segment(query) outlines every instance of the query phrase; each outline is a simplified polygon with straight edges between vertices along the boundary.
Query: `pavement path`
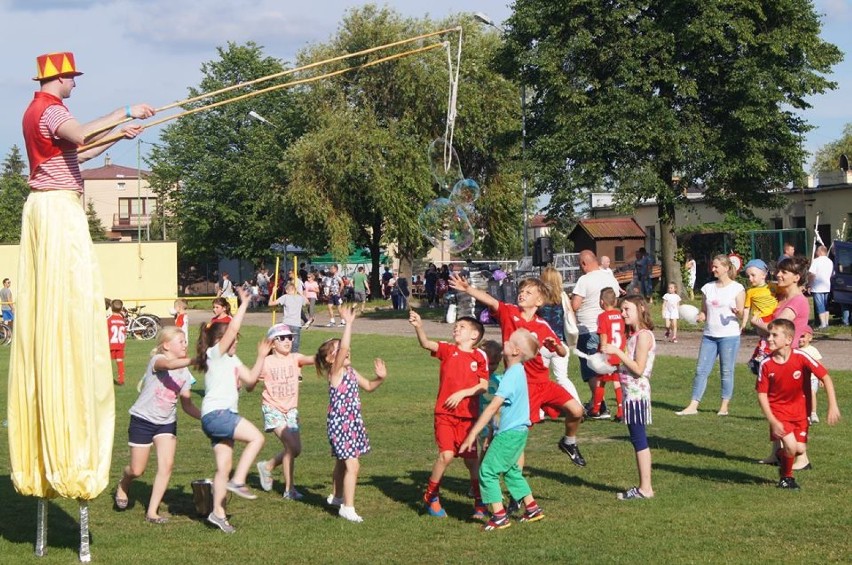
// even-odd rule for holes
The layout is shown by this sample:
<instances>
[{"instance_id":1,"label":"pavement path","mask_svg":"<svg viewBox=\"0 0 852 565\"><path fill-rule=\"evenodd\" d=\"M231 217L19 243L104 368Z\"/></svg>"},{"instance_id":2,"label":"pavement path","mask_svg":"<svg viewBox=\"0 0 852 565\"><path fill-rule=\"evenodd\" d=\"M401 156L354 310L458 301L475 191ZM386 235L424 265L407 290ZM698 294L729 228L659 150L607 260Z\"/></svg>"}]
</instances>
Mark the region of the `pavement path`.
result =
<instances>
[{"instance_id":1,"label":"pavement path","mask_svg":"<svg viewBox=\"0 0 852 565\"><path fill-rule=\"evenodd\" d=\"M845 332L831 336L817 332L813 343L823 356L823 364L830 370L845 370L852 371L852 332ZM658 341L658 355L665 355L697 359L702 333L695 331L680 331L678 337L678 343L665 342L663 338L663 331L657 329L655 333ZM402 336L409 335L414 336L413 330L407 320L394 318L384 319L366 317L358 319L355 332L361 334L395 335ZM424 320L424 328L427 335L434 338L449 339L450 332L446 323ZM745 364L749 359L758 341L755 335L743 335L737 361ZM267 312L248 312L244 324L259 326L270 326L271 314ZM314 328L323 327L329 320L327 311L318 309ZM501 335L499 326L489 324L486 328L486 338L500 339ZM342 328L322 328L334 331L342 331Z\"/></svg>"}]
</instances>

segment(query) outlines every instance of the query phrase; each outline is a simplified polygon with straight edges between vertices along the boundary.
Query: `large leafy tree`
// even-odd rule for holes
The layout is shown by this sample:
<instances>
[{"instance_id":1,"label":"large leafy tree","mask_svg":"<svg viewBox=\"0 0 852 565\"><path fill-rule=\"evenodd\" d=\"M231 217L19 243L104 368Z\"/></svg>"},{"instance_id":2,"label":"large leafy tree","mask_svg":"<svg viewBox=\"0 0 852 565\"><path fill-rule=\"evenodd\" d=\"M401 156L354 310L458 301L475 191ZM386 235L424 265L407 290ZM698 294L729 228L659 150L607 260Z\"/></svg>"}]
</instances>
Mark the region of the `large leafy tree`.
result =
<instances>
[{"instance_id":1,"label":"large leafy tree","mask_svg":"<svg viewBox=\"0 0 852 565\"><path fill-rule=\"evenodd\" d=\"M290 148L283 163L289 182L280 198L304 221L311 236L325 238L330 251L341 257L352 244L370 247L377 278L379 248L394 242L401 256L411 258L423 249L424 240L417 227L417 217L426 202L438 195L448 196L432 182L427 155L428 144L445 133L448 81L447 52L439 50L403 58L314 83L304 91L303 105L310 109L308 133ZM453 142L464 174L483 186L483 195L477 203L474 221L481 237L470 253L507 254L517 250L520 201L518 175L514 161L518 152L519 100L517 87L490 68L488 62L497 46L496 37L480 34L476 25L466 26L458 101L459 114ZM460 21L438 22L403 18L391 10L368 6L347 12L336 35L328 43L309 47L299 56L299 63L305 64L457 25ZM322 71L354 66L415 47L410 45L326 67Z\"/></svg>"},{"instance_id":2,"label":"large leafy tree","mask_svg":"<svg viewBox=\"0 0 852 565\"><path fill-rule=\"evenodd\" d=\"M282 240L296 216L277 205L277 201L267 195L282 185L284 177L277 166L286 147L301 132L303 119L288 89L281 89L181 118L163 130L160 145L153 149L149 160L152 170L151 184L158 195L170 236L179 240L182 257L191 260L222 256L257 258L267 255L271 244ZM260 47L252 43L242 45L230 44L218 50L219 59L204 63L201 68L203 77L199 85L188 90L191 97L280 72L284 66L276 59L264 56ZM255 91L282 82L283 80L264 82L187 105L188 109ZM252 111L269 121L265 123L249 116Z\"/></svg>"},{"instance_id":3,"label":"large leafy tree","mask_svg":"<svg viewBox=\"0 0 852 565\"><path fill-rule=\"evenodd\" d=\"M835 87L825 76L843 56L836 47L819 39L820 21L810 0L539 0L516 0L501 58L505 71L530 85L529 151L536 163L535 190L551 196L549 214L562 217L573 215L578 199L591 189L613 189L625 210L643 198L655 198L659 209L664 275L670 281L681 282L677 263L674 214L688 185L702 185L707 200L721 209L746 209L774 204L773 190L802 179L805 154L801 141L809 126L799 113L808 107L806 97Z\"/></svg>"},{"instance_id":4,"label":"large leafy tree","mask_svg":"<svg viewBox=\"0 0 852 565\"><path fill-rule=\"evenodd\" d=\"M14 144L4 160L0 174L0 243L16 243L20 242L21 217L24 204L29 193L29 188L25 178L26 165L18 147Z\"/></svg>"},{"instance_id":5,"label":"large leafy tree","mask_svg":"<svg viewBox=\"0 0 852 565\"><path fill-rule=\"evenodd\" d=\"M819 148L816 152L814 158L814 163L811 172L815 175L826 172L839 170L839 162L841 155L846 155L848 159L852 159L852 123L845 125L843 132L840 138L829 143Z\"/></svg>"}]
</instances>

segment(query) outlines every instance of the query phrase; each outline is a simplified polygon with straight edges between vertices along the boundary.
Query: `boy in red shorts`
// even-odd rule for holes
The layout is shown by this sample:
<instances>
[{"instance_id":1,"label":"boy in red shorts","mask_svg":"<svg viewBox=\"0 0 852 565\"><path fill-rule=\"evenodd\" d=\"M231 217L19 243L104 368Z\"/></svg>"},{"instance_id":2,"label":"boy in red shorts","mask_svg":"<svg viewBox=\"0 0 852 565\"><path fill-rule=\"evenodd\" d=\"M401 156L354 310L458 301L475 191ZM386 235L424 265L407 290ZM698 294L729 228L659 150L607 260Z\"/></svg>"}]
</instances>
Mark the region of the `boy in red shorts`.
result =
<instances>
[{"instance_id":1,"label":"boy in red shorts","mask_svg":"<svg viewBox=\"0 0 852 565\"><path fill-rule=\"evenodd\" d=\"M124 363L126 332L126 323L122 313L123 309L123 302L118 299L113 299L110 305L112 313L107 319L110 353L111 359L116 361L118 373L117 385L124 385L125 379L125 367Z\"/></svg>"},{"instance_id":2,"label":"boy in red shorts","mask_svg":"<svg viewBox=\"0 0 852 565\"><path fill-rule=\"evenodd\" d=\"M603 311L597 318L597 332L600 337L599 351L602 351L607 344L611 344L623 350L626 344L626 326L620 310L617 306L618 301L613 288L603 288L600 293L600 305ZM623 417L622 394L619 375L617 370L621 362L620 358L615 354L607 356L607 361L613 368L613 373L602 375L597 379L597 384L588 417L592 419L609 419L611 414L607 411L601 412L601 405L604 399L606 382L613 382L617 406L616 422L621 422Z\"/></svg>"},{"instance_id":3,"label":"boy in red shorts","mask_svg":"<svg viewBox=\"0 0 852 565\"><path fill-rule=\"evenodd\" d=\"M507 341L515 330L521 328L527 329L538 340L539 345L564 356L568 351L546 322L536 314L539 307L544 304L545 288L541 280L536 278L523 279L518 285L517 305L512 305L498 300L484 291L471 286L467 280L456 275L451 275L449 285L458 291L466 293L489 308L501 327L503 342ZM527 380L530 405L530 416L533 424L541 421L540 409L559 411L565 415L565 434L557 446L578 466L586 466L586 461L582 456L576 441L576 433L583 415L583 408L580 402L558 384L550 380L549 368L544 364L540 351L535 357L524 362L524 368Z\"/></svg>"},{"instance_id":4,"label":"boy in red shorts","mask_svg":"<svg viewBox=\"0 0 852 565\"><path fill-rule=\"evenodd\" d=\"M448 516L440 503L440 483L446 470L455 457L461 457L469 471L472 493L475 501L473 519L488 519L487 510L482 503L479 487L479 465L476 445L471 449L463 451L459 449L479 415L479 396L487 390L489 374L488 363L484 353L475 347L484 335L483 325L473 317L461 317L455 323L453 329L453 343L431 341L425 334L419 314L411 309L409 321L415 329L420 345L440 361L440 378L434 418L435 439L440 451L432 469L427 488L423 497L428 512L431 516L442 517Z\"/></svg>"},{"instance_id":5,"label":"boy in red shorts","mask_svg":"<svg viewBox=\"0 0 852 565\"><path fill-rule=\"evenodd\" d=\"M811 374L824 383L828 404L827 423L834 426L840 418L832 381L825 367L806 353L792 348L795 329L793 322L779 318L769 323L767 341L772 354L761 363L756 386L759 404L770 425L770 441L781 441L782 447L775 452L779 462L780 480L777 487L787 489L799 489L798 485L793 477L793 465L796 455L804 452L807 441L809 425Z\"/></svg>"}]
</instances>

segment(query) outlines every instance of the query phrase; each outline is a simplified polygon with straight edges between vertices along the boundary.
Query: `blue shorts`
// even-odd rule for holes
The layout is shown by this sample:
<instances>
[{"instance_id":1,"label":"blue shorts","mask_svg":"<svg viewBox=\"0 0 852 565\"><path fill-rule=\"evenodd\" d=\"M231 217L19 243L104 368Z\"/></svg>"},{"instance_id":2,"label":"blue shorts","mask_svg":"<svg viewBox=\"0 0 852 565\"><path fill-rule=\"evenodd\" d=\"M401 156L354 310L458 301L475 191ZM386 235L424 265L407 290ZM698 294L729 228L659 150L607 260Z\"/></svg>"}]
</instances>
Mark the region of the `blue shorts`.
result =
<instances>
[{"instance_id":1,"label":"blue shorts","mask_svg":"<svg viewBox=\"0 0 852 565\"><path fill-rule=\"evenodd\" d=\"M3 310L2 313L2 318L4 322L12 322L14 319L14 312L10 310Z\"/></svg>"},{"instance_id":2,"label":"blue shorts","mask_svg":"<svg viewBox=\"0 0 852 565\"><path fill-rule=\"evenodd\" d=\"M128 445L132 447L147 447L152 445L155 437L159 435L167 435L176 436L177 426L177 421L166 424L156 424L133 415L131 415L128 431Z\"/></svg>"},{"instance_id":3,"label":"blue shorts","mask_svg":"<svg viewBox=\"0 0 852 565\"><path fill-rule=\"evenodd\" d=\"M284 413L273 407L263 404L262 411L264 418L264 431L269 432L277 429L283 426L287 431L294 432L300 432L298 409L292 409Z\"/></svg>"},{"instance_id":4,"label":"blue shorts","mask_svg":"<svg viewBox=\"0 0 852 565\"><path fill-rule=\"evenodd\" d=\"M241 418L238 414L229 410L216 410L201 417L202 429L205 434L211 441L211 445L215 445L223 441L233 440L235 430Z\"/></svg>"},{"instance_id":5,"label":"blue shorts","mask_svg":"<svg viewBox=\"0 0 852 565\"><path fill-rule=\"evenodd\" d=\"M597 332L592 333L580 334L578 338L577 349L582 352L591 355L597 353L600 343L600 337ZM588 382L591 378L600 376L588 366L587 360L581 358L579 361L581 375L583 382Z\"/></svg>"},{"instance_id":6,"label":"blue shorts","mask_svg":"<svg viewBox=\"0 0 852 565\"><path fill-rule=\"evenodd\" d=\"M344 302L339 294L333 294L329 296L329 304L330 304L334 306L339 306Z\"/></svg>"},{"instance_id":7,"label":"blue shorts","mask_svg":"<svg viewBox=\"0 0 852 565\"><path fill-rule=\"evenodd\" d=\"M829 293L812 293L813 301L815 309L817 314L821 314L827 312L828 304ZM4 321L5 319L5 311L4 313Z\"/></svg>"}]
</instances>

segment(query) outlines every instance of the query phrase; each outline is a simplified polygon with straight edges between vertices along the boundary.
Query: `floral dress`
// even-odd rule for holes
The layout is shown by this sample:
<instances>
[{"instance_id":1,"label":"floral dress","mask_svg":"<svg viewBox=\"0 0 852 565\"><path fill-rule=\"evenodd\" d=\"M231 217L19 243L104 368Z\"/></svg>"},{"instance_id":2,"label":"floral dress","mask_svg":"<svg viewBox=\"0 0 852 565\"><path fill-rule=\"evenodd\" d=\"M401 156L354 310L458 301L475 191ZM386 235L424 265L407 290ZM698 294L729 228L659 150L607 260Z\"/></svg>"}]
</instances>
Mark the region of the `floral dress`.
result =
<instances>
[{"instance_id":1,"label":"floral dress","mask_svg":"<svg viewBox=\"0 0 852 565\"><path fill-rule=\"evenodd\" d=\"M627 342L627 354L631 359L635 359L635 353L638 337L642 332L646 332L650 335L651 345L643 374L636 378L622 363L619 368L619 378L623 392L624 422L628 424L652 424L651 409L651 391L650 380L655 356L656 344L653 333L647 329L643 329L631 336Z\"/></svg>"},{"instance_id":2,"label":"floral dress","mask_svg":"<svg viewBox=\"0 0 852 565\"><path fill-rule=\"evenodd\" d=\"M357 373L352 367L348 367L341 381L337 387L329 385L329 403L327 417L328 438L331 446L332 456L341 460L356 458L370 451L370 445L361 412L361 405Z\"/></svg>"}]
</instances>

